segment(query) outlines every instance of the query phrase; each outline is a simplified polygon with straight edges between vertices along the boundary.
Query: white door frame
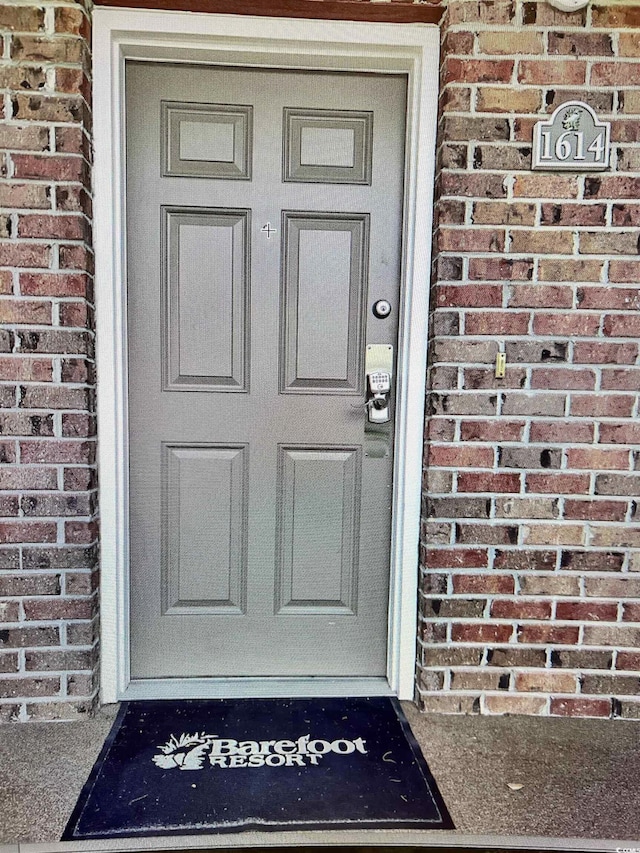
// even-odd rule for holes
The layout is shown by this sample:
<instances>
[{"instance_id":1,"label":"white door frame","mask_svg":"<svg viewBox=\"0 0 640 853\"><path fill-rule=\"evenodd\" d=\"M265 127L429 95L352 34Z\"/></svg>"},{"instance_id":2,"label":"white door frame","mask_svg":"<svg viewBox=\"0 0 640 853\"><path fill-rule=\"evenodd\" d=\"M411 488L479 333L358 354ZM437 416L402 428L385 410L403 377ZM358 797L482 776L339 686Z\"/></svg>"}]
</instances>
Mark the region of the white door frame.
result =
<instances>
[{"instance_id":1,"label":"white door frame","mask_svg":"<svg viewBox=\"0 0 640 853\"><path fill-rule=\"evenodd\" d=\"M94 8L93 43L94 98L96 305L97 336L99 501L101 524L101 700L106 703L133 698L394 694L405 700L413 698L417 625L418 563L426 359L440 31L435 25L362 23L108 8ZM402 303L399 318L395 454L388 637L387 679L178 679L131 681L129 667L128 524L128 461L126 306L124 64L126 59L166 60L277 68L329 69L408 74L407 148L404 211Z\"/></svg>"}]
</instances>

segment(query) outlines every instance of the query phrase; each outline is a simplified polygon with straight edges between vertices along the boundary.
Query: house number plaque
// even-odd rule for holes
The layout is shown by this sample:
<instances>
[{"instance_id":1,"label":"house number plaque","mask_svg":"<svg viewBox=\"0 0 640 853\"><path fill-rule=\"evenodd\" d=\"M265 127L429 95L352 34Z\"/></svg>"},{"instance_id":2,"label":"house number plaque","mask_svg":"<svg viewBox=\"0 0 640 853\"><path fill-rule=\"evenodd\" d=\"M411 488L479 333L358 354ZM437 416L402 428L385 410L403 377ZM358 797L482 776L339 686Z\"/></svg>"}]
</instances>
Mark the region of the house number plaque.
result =
<instances>
[{"instance_id":1,"label":"house number plaque","mask_svg":"<svg viewBox=\"0 0 640 853\"><path fill-rule=\"evenodd\" d=\"M533 132L532 170L563 171L591 171L607 169L609 165L610 139L610 123L599 120L591 107L583 102L573 101L561 104L549 119L535 124Z\"/></svg>"}]
</instances>

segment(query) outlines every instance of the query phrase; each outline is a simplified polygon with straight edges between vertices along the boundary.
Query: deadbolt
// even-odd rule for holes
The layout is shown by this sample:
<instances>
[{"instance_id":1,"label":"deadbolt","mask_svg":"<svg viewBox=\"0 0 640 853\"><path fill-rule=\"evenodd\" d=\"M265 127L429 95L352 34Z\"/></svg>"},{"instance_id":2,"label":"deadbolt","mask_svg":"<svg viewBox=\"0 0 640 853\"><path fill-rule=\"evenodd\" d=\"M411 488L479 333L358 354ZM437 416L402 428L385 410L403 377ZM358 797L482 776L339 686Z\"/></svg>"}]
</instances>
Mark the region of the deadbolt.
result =
<instances>
[{"instance_id":1,"label":"deadbolt","mask_svg":"<svg viewBox=\"0 0 640 853\"><path fill-rule=\"evenodd\" d=\"M392 309L391 304L386 300L379 300L374 303L372 308L372 312L376 318L381 319L387 318L390 314Z\"/></svg>"}]
</instances>

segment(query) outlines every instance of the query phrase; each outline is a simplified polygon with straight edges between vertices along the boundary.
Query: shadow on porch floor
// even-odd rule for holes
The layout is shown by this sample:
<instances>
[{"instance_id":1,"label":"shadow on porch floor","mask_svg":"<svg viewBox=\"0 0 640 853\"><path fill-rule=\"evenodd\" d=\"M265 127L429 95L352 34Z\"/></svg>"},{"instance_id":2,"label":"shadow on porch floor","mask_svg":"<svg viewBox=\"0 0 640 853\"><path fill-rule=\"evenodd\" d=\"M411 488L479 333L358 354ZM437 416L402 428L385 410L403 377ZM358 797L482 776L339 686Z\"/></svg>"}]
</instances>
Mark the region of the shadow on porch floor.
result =
<instances>
[{"instance_id":1,"label":"shadow on porch floor","mask_svg":"<svg viewBox=\"0 0 640 853\"><path fill-rule=\"evenodd\" d=\"M447 841L460 849L461 836L514 836L514 848L523 846L515 837L626 840L625 847L640 847L628 840L640 838L640 723L631 721L590 720L520 717L479 717L420 715L410 703L404 703L405 712L440 788L458 830L450 833L379 833L369 841L349 835L354 844L371 843L385 845L437 845L441 850ZM0 726L0 843L57 842L114 717L117 706L106 706L93 720L73 723L40 723ZM315 840L302 838L295 844L345 844L345 833L324 833ZM67 850L100 849L101 843L65 844ZM241 846L254 845L260 841L246 834L237 837ZM269 846L284 842L274 833L267 833ZM573 849L606 849L586 843ZM165 849L175 849L169 838L163 839ZM23 843L19 844L21 853L28 853ZM509 783L523 786L513 791ZM136 849L134 841L125 849Z\"/></svg>"}]
</instances>

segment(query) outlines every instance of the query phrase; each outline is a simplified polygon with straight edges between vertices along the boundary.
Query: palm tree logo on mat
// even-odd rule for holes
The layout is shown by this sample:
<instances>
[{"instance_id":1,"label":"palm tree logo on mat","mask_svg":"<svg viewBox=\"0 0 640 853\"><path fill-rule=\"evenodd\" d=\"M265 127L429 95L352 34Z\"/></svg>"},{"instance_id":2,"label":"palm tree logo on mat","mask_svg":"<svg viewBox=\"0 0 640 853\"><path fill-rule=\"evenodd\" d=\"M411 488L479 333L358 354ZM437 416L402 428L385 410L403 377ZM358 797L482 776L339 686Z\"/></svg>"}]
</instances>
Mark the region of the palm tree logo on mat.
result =
<instances>
[{"instance_id":1,"label":"palm tree logo on mat","mask_svg":"<svg viewBox=\"0 0 640 853\"><path fill-rule=\"evenodd\" d=\"M177 738L172 734L168 742L157 748L161 750L161 754L156 755L152 758L156 765L164 769L178 767L182 770L198 770L203 768L211 743L218 737L214 735L209 735L203 732L202 734L195 733L191 735L184 733Z\"/></svg>"}]
</instances>

